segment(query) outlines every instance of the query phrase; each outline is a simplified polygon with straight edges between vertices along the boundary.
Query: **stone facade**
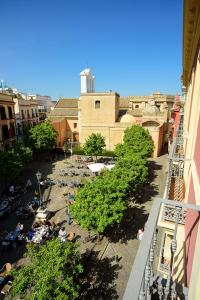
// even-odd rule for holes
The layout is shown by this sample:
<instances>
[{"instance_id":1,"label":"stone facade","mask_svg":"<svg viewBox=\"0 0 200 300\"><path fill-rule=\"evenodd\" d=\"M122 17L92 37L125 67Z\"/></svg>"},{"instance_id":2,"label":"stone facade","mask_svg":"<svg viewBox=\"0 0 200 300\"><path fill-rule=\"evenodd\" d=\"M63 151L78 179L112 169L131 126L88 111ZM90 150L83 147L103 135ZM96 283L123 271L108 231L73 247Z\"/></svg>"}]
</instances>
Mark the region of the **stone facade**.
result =
<instances>
[{"instance_id":1,"label":"stone facade","mask_svg":"<svg viewBox=\"0 0 200 300\"><path fill-rule=\"evenodd\" d=\"M15 119L14 106L13 96L5 93L0 93L0 149L3 149L10 145L11 145L15 138Z\"/></svg>"},{"instance_id":2,"label":"stone facade","mask_svg":"<svg viewBox=\"0 0 200 300\"><path fill-rule=\"evenodd\" d=\"M23 135L25 130L39 123L39 118L38 105L37 101L31 98L32 99L26 99L28 98L24 95L19 93L15 95L13 95L15 104L14 108L15 110L17 133L18 136Z\"/></svg>"},{"instance_id":3,"label":"stone facade","mask_svg":"<svg viewBox=\"0 0 200 300\"><path fill-rule=\"evenodd\" d=\"M83 145L88 136L92 133L100 133L106 138L106 146L108 150L113 150L117 144L123 141L124 130L128 127L130 127L134 124L139 124L148 129L154 142L155 147L153 155L155 157L159 155L167 138L168 120L170 114L170 110L169 108L173 106L174 98L173 96L168 96L156 93L151 96L145 96L120 98L119 94L110 92L111 93L87 93L81 94L78 102L79 114L79 140L81 145Z\"/></svg>"},{"instance_id":4,"label":"stone facade","mask_svg":"<svg viewBox=\"0 0 200 300\"><path fill-rule=\"evenodd\" d=\"M105 138L107 150L113 150L118 143L122 143L125 129L132 126L134 124L139 124L149 130L155 145L153 156L155 157L159 155L166 140L167 140L168 128L168 120L170 117L170 109L172 108L174 101L174 96L163 95L158 92L150 96L134 96L123 98L122 99L118 93L111 92L107 93L81 93L79 99L60 99L55 106L54 110L50 113L49 118L52 122L53 126L57 130L59 134L57 146L61 148L66 141L79 141L82 146L91 133L101 133Z\"/></svg>"}]
</instances>

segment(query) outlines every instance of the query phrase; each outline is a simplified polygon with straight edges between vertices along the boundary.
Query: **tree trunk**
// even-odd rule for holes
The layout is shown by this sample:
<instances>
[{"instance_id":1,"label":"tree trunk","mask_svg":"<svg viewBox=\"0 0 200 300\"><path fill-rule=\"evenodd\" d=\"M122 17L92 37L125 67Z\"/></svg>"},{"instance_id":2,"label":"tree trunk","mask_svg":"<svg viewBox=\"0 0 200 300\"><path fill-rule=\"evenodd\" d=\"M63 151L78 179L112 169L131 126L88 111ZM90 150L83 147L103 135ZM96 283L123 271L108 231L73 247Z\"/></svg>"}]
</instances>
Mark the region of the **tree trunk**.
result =
<instances>
[{"instance_id":1,"label":"tree trunk","mask_svg":"<svg viewBox=\"0 0 200 300\"><path fill-rule=\"evenodd\" d=\"M97 234L98 234L97 242L100 243L103 238L103 235L100 235L102 234L98 232Z\"/></svg>"}]
</instances>

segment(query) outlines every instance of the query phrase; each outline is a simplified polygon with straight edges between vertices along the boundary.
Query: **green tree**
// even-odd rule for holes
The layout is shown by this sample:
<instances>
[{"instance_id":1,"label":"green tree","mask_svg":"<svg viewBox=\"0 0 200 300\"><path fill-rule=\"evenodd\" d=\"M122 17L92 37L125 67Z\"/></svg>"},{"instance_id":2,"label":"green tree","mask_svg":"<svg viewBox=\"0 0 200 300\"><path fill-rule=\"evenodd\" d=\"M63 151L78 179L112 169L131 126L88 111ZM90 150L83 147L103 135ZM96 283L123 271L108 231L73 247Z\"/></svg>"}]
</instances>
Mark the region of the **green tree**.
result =
<instances>
[{"instance_id":1,"label":"green tree","mask_svg":"<svg viewBox=\"0 0 200 300\"><path fill-rule=\"evenodd\" d=\"M103 233L106 227L116 222L119 223L123 215L123 211L127 208L127 204L124 197L123 189L120 190L120 186L116 191L116 181L111 181L105 174L103 178L100 177L91 182L86 183L86 185L81 189L79 191L76 197L76 202L71 208L73 216L83 228L94 231L98 233Z\"/></svg>"},{"instance_id":2,"label":"green tree","mask_svg":"<svg viewBox=\"0 0 200 300\"><path fill-rule=\"evenodd\" d=\"M79 294L79 286L77 282L79 274L83 272L83 268L80 262L80 256L76 244L71 242L61 243L58 238L54 238L43 245L30 245L26 248L28 249L26 256L28 256L30 260L29 264L13 271L14 280L13 283L12 296L18 296L23 299L30 300L47 300L51 299L60 300L69 300L78 298Z\"/></svg>"},{"instance_id":3,"label":"green tree","mask_svg":"<svg viewBox=\"0 0 200 300\"><path fill-rule=\"evenodd\" d=\"M118 157L123 157L129 155L138 155L144 158L150 157L152 154L154 147L154 145L150 134L148 130L139 125L134 125L130 128L127 128L125 131L123 140L123 144L118 144L115 149L115 152Z\"/></svg>"},{"instance_id":4,"label":"green tree","mask_svg":"<svg viewBox=\"0 0 200 300\"><path fill-rule=\"evenodd\" d=\"M119 223L121 220L128 205L128 194L136 190L137 187L146 181L148 174L147 161L141 158L135 157L130 158L124 158L119 160L114 168L110 171L104 171L100 176L89 182L77 193L75 204L71 208L74 218L76 218L79 224L84 228L95 231L99 233L103 233L106 227L114 223Z\"/></svg>"},{"instance_id":5,"label":"green tree","mask_svg":"<svg viewBox=\"0 0 200 300\"><path fill-rule=\"evenodd\" d=\"M4 187L6 187L8 181L11 181L17 177L20 173L27 162L31 160L32 156L32 150L28 147L24 147L23 143L17 142L15 142L12 148L8 148L10 149L4 151L0 151L0 168L1 172L0 172L2 179L4 183Z\"/></svg>"},{"instance_id":6,"label":"green tree","mask_svg":"<svg viewBox=\"0 0 200 300\"><path fill-rule=\"evenodd\" d=\"M57 135L57 133L55 129L54 129L49 121L46 121L33 127L29 130L29 140L30 142L33 146L35 150L42 151L51 150L56 143Z\"/></svg>"},{"instance_id":7,"label":"green tree","mask_svg":"<svg viewBox=\"0 0 200 300\"><path fill-rule=\"evenodd\" d=\"M96 162L97 160L97 156L102 155L103 150L105 147L106 146L105 141L105 137L98 133L97 134L93 133L87 138L87 139L84 145L83 149L85 154L88 155L96 156Z\"/></svg>"}]
</instances>

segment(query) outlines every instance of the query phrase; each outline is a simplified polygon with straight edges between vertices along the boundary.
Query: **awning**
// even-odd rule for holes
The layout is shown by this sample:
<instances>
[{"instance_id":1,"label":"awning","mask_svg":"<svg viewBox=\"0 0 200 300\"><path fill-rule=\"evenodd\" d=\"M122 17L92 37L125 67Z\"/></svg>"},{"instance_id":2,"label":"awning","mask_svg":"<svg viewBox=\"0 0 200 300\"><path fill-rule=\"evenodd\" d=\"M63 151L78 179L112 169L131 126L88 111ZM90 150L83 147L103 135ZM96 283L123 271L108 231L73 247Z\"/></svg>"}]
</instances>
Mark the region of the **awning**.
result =
<instances>
[{"instance_id":1,"label":"awning","mask_svg":"<svg viewBox=\"0 0 200 300\"><path fill-rule=\"evenodd\" d=\"M102 163L96 163L92 164L88 164L87 166L92 172L97 173L95 172L99 172L103 169L106 168L110 170L111 169L116 165L112 164L114 165L106 165Z\"/></svg>"}]
</instances>

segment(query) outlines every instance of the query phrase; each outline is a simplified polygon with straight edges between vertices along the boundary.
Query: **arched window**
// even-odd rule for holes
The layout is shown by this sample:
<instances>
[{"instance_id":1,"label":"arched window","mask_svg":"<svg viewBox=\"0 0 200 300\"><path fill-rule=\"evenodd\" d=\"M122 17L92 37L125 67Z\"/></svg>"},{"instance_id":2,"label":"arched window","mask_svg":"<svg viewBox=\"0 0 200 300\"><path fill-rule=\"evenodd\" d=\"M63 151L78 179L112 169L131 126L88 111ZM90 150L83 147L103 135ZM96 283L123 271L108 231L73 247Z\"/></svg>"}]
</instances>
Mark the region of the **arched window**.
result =
<instances>
[{"instance_id":1,"label":"arched window","mask_svg":"<svg viewBox=\"0 0 200 300\"><path fill-rule=\"evenodd\" d=\"M138 107L139 109L139 105L135 105L136 110Z\"/></svg>"},{"instance_id":2,"label":"arched window","mask_svg":"<svg viewBox=\"0 0 200 300\"><path fill-rule=\"evenodd\" d=\"M100 107L100 102L101 101L97 100L95 102L95 109L99 109Z\"/></svg>"}]
</instances>

